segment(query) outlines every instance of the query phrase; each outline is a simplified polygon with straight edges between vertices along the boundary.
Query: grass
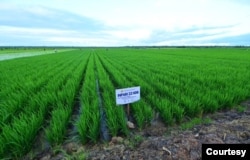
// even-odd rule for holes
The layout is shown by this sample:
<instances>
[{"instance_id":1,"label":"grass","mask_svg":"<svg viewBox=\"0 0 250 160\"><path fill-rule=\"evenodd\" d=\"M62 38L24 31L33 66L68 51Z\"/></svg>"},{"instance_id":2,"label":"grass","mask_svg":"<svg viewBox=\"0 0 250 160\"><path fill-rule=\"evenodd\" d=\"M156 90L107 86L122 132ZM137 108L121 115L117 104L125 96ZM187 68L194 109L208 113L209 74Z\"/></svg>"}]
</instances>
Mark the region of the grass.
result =
<instances>
[{"instance_id":1,"label":"grass","mask_svg":"<svg viewBox=\"0 0 250 160\"><path fill-rule=\"evenodd\" d=\"M129 143L127 144L129 148L134 149L137 147L143 142L144 138L140 135L134 135L129 139Z\"/></svg>"},{"instance_id":2,"label":"grass","mask_svg":"<svg viewBox=\"0 0 250 160\"><path fill-rule=\"evenodd\" d=\"M181 124L180 127L181 130L188 130L193 128L194 126L203 124L207 124L211 123L212 120L209 118L194 118L189 121Z\"/></svg>"},{"instance_id":3,"label":"grass","mask_svg":"<svg viewBox=\"0 0 250 160\"><path fill-rule=\"evenodd\" d=\"M63 150L61 146L55 146L53 149L52 153L55 155L60 154L58 153L62 154L63 158L63 159L70 160L83 160L87 159L87 154L81 147L80 149L78 148L77 152L71 153L67 153L64 149Z\"/></svg>"},{"instance_id":4,"label":"grass","mask_svg":"<svg viewBox=\"0 0 250 160\"><path fill-rule=\"evenodd\" d=\"M237 111L241 113L245 112L246 110L246 108L241 106L242 107L237 107Z\"/></svg>"}]
</instances>

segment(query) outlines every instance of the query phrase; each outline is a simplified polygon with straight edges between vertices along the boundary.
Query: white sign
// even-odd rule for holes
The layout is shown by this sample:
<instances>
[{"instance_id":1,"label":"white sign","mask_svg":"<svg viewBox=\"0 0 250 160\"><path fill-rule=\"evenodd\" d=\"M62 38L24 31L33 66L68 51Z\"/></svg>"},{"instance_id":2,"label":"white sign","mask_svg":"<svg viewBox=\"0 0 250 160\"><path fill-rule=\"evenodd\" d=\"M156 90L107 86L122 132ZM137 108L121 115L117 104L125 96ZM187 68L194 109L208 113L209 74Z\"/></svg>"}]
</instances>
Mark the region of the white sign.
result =
<instances>
[{"instance_id":1,"label":"white sign","mask_svg":"<svg viewBox=\"0 0 250 160\"><path fill-rule=\"evenodd\" d=\"M140 86L136 87L126 88L120 89L116 89L116 104L119 105L132 103L137 101L140 100Z\"/></svg>"}]
</instances>

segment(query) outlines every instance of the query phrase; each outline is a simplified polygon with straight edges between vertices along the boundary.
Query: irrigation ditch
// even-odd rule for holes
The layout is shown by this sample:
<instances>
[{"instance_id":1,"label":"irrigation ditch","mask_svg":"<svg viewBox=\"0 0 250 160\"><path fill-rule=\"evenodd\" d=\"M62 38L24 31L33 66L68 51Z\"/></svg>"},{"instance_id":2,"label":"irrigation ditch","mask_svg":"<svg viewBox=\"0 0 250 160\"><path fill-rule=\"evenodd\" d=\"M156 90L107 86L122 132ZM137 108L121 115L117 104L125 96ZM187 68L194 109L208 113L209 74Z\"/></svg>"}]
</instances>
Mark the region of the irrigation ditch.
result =
<instances>
[{"instance_id":1,"label":"irrigation ditch","mask_svg":"<svg viewBox=\"0 0 250 160\"><path fill-rule=\"evenodd\" d=\"M110 137L106 121L106 116L103 106L101 95L99 86L99 82L97 78L96 81L96 87L97 85L96 89L98 94L98 99L100 112L101 116L100 121L101 121L100 130L101 131L100 135L101 139L105 141L109 141L110 139Z\"/></svg>"},{"instance_id":2,"label":"irrigation ditch","mask_svg":"<svg viewBox=\"0 0 250 160\"><path fill-rule=\"evenodd\" d=\"M100 138L104 141L109 141L110 139L110 137L107 124L106 121L106 115L104 110L102 98L100 89L99 84L98 76L97 72L99 71L97 71L96 62L94 58L94 68L96 83L96 90L98 97L99 106L101 118L100 116L100 132L101 130L100 134Z\"/></svg>"}]
</instances>

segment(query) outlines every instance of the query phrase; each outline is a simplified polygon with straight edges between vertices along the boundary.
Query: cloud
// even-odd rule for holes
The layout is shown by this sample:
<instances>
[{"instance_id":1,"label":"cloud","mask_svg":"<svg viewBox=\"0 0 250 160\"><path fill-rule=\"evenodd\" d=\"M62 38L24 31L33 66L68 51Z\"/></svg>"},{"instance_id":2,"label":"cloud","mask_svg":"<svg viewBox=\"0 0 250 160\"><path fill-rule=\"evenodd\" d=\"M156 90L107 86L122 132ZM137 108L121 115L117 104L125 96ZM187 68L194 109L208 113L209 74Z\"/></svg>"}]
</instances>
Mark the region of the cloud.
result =
<instances>
[{"instance_id":1,"label":"cloud","mask_svg":"<svg viewBox=\"0 0 250 160\"><path fill-rule=\"evenodd\" d=\"M44 45L44 39L45 39L49 36L54 36L69 35L75 32L72 31L55 29L37 28L16 27L8 26L0 26L0 34L1 36L0 41L2 44L9 45L36 45L41 44L39 45Z\"/></svg>"},{"instance_id":2,"label":"cloud","mask_svg":"<svg viewBox=\"0 0 250 160\"><path fill-rule=\"evenodd\" d=\"M10 26L22 27L33 28L37 27L38 28L48 28L61 29L82 30L95 30L100 29L103 25L99 22L90 18L71 13L71 12L53 9L45 7L37 6L29 8L21 8L21 9L14 6L15 7L9 8L5 8L0 10L0 17L1 25Z\"/></svg>"},{"instance_id":3,"label":"cloud","mask_svg":"<svg viewBox=\"0 0 250 160\"><path fill-rule=\"evenodd\" d=\"M60 45L99 46L106 45L110 46L141 45L196 45L194 44L212 45L216 44L221 45L229 45L240 44L249 45L250 25L249 19L250 15L249 11L250 3L245 0L234 1L232 0L223 0L219 1L211 0L194 0L190 1L174 0L141 0L135 1L131 0L123 1L109 0L103 1L93 0L94 1L61 0L27 1L23 2L15 0L12 1L2 0L0 7L0 45Z\"/></svg>"},{"instance_id":4,"label":"cloud","mask_svg":"<svg viewBox=\"0 0 250 160\"><path fill-rule=\"evenodd\" d=\"M150 37L146 40L144 40L144 44L155 45L176 45L174 46L183 45L237 45L235 44L240 45L240 44L245 45L250 45L250 32L246 32L239 30L239 25L232 25L228 26L219 26L197 27L192 27L185 30L175 31L170 32L163 30L159 30L153 31Z\"/></svg>"},{"instance_id":5,"label":"cloud","mask_svg":"<svg viewBox=\"0 0 250 160\"><path fill-rule=\"evenodd\" d=\"M151 31L146 29L127 29L123 30L119 29L120 30L107 30L102 32L110 36L111 37L119 39L134 40L141 40L146 39L150 37Z\"/></svg>"},{"instance_id":6,"label":"cloud","mask_svg":"<svg viewBox=\"0 0 250 160\"><path fill-rule=\"evenodd\" d=\"M85 36L79 37L72 36L62 37L53 37L53 36L46 39L45 40L46 43L53 43L51 44L62 46L60 45L69 46L119 46L120 44L120 42L115 40L116 39L108 39L97 37L83 37Z\"/></svg>"},{"instance_id":7,"label":"cloud","mask_svg":"<svg viewBox=\"0 0 250 160\"><path fill-rule=\"evenodd\" d=\"M100 22L87 17L81 16L67 11L57 10L45 7L37 7L17 9L17 7L13 6L11 7L7 5L2 7L0 11L0 44L9 45L61 45L74 45L74 43L77 45L85 45L89 44L93 45L91 42L101 41L96 33L105 28L105 26Z\"/></svg>"},{"instance_id":8,"label":"cloud","mask_svg":"<svg viewBox=\"0 0 250 160\"><path fill-rule=\"evenodd\" d=\"M214 44L224 43L228 43L230 45L241 45L250 46L250 33L246 34L238 35L231 36L227 36L215 39L214 39L210 42L216 43Z\"/></svg>"}]
</instances>

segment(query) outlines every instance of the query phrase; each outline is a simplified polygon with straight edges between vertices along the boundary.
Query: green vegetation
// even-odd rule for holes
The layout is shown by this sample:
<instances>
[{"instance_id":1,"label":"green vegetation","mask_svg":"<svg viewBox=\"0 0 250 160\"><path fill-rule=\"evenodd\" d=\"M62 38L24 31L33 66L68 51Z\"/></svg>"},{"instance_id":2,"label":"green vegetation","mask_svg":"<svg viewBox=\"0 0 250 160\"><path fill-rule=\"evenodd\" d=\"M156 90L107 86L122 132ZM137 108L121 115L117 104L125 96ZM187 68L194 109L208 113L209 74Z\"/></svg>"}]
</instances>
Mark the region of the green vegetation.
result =
<instances>
[{"instance_id":1,"label":"green vegetation","mask_svg":"<svg viewBox=\"0 0 250 160\"><path fill-rule=\"evenodd\" d=\"M94 60L94 56L93 51L90 56L86 72L83 86L81 89L81 95L80 99L81 103L81 113L78 121L77 122L77 126L80 137L82 143L87 143L89 140L93 142L97 142L100 132L100 121L101 123L98 101L98 96L96 90L97 90L95 72Z\"/></svg>"},{"instance_id":2,"label":"green vegetation","mask_svg":"<svg viewBox=\"0 0 250 160\"><path fill-rule=\"evenodd\" d=\"M247 107L245 106L238 105L235 107L236 111L237 111L241 113L245 112L247 109Z\"/></svg>"},{"instance_id":3,"label":"green vegetation","mask_svg":"<svg viewBox=\"0 0 250 160\"><path fill-rule=\"evenodd\" d=\"M88 56L89 55L74 51L55 55L48 55L32 57L18 60L4 61L0 63L1 75L1 99L0 103L1 109L0 113L1 123L0 134L1 148L0 155L7 157L11 156L18 157L24 154L31 149L33 143L39 131L43 128L49 127L45 131L48 139L52 146L53 145L62 142L66 129L69 117L70 117L74 100L75 93L79 83L79 77L81 77Z\"/></svg>"},{"instance_id":4,"label":"green vegetation","mask_svg":"<svg viewBox=\"0 0 250 160\"><path fill-rule=\"evenodd\" d=\"M97 76L98 80L100 83L100 90L102 94L103 103L107 117L107 122L109 130L112 136L117 136L119 132L124 133L122 134L128 135L128 129L126 125L125 113L122 107L116 107L115 100L115 88L112 82L111 83L110 75L107 73L102 64L99 57L96 56L95 58L95 62L97 70L98 75ZM96 54L100 55L97 53L96 53Z\"/></svg>"},{"instance_id":5,"label":"green vegetation","mask_svg":"<svg viewBox=\"0 0 250 160\"><path fill-rule=\"evenodd\" d=\"M143 141L143 137L140 135L134 135L133 137L129 139L129 143L128 144L129 148L134 149L140 145Z\"/></svg>"},{"instance_id":6,"label":"green vegetation","mask_svg":"<svg viewBox=\"0 0 250 160\"><path fill-rule=\"evenodd\" d=\"M161 119L167 125L183 122L184 116L193 119L181 125L181 129L187 129L197 124L204 123L201 118L204 113L212 113L220 109L229 108L250 97L250 52L243 48L159 48L135 48L113 48L107 49L103 48L85 49L61 52L57 54L51 54L5 61L0 61L0 157L12 159L21 157L30 151L39 133L44 131L46 139L52 147L63 143L74 110L76 100L80 100L80 109L78 117L75 123L81 143L96 143L100 137L100 126L102 121L106 121L110 136L122 135L126 136L130 133L126 125L126 113L123 106L115 106L115 89L136 86L141 86L141 100L131 105L131 114L135 121L136 126L141 129L150 124L155 113L159 113ZM101 119L100 107L105 111L106 119ZM237 107L238 111L243 112L245 108ZM141 141L141 137L137 137L136 143Z\"/></svg>"},{"instance_id":7,"label":"green vegetation","mask_svg":"<svg viewBox=\"0 0 250 160\"><path fill-rule=\"evenodd\" d=\"M188 122L182 123L180 126L181 130L187 130L192 128L196 125L204 124L208 124L211 123L211 119L207 118L202 119L204 118L197 118L197 117L192 119Z\"/></svg>"}]
</instances>

